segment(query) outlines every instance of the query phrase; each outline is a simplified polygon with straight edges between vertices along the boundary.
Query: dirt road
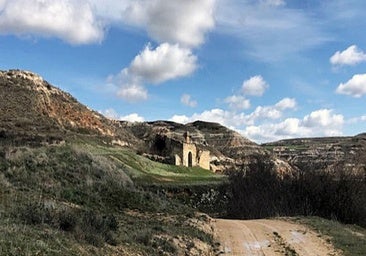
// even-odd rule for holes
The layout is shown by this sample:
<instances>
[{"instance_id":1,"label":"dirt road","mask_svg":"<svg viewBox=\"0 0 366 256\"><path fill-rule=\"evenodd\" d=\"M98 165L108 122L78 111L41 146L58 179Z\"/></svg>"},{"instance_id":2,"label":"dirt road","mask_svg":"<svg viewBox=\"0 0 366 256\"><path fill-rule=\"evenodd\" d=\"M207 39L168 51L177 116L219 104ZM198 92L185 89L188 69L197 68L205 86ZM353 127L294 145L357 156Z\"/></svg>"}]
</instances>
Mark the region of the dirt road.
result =
<instances>
[{"instance_id":1,"label":"dirt road","mask_svg":"<svg viewBox=\"0 0 366 256\"><path fill-rule=\"evenodd\" d=\"M221 251L222 255L239 255L262 256L271 256L286 255L293 256L297 255L302 256L312 256L341 255L335 252L333 247L317 234L306 227L299 224L288 222L284 220L230 220L216 219L215 225L217 237L221 244Z\"/></svg>"}]
</instances>

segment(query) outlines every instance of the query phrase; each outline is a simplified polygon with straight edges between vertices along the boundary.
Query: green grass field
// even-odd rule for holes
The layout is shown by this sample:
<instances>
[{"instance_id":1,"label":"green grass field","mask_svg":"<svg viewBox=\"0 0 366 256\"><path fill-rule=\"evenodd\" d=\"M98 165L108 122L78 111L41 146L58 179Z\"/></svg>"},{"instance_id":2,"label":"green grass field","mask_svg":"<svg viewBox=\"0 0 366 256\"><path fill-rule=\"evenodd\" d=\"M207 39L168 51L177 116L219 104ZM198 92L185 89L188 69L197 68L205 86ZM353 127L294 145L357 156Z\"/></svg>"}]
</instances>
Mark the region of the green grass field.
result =
<instances>
[{"instance_id":1,"label":"green grass field","mask_svg":"<svg viewBox=\"0 0 366 256\"><path fill-rule=\"evenodd\" d=\"M158 184L175 185L201 185L218 184L227 181L227 176L216 174L208 170L203 169L199 167L187 168L189 167L171 165L155 162L145 157L139 155L129 149L125 148L85 144L81 144L79 145L95 155L99 155L110 159L120 165L125 170L135 183L142 185L154 185Z\"/></svg>"}]
</instances>

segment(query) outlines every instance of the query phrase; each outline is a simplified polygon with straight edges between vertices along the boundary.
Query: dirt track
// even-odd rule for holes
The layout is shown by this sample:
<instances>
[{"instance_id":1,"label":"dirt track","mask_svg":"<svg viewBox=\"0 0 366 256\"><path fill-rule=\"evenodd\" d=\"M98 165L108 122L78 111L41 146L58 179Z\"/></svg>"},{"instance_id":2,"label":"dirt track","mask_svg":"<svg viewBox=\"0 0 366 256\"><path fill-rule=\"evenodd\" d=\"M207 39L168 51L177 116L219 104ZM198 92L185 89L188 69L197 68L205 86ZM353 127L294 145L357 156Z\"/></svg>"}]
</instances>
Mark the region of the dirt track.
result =
<instances>
[{"instance_id":1,"label":"dirt track","mask_svg":"<svg viewBox=\"0 0 366 256\"><path fill-rule=\"evenodd\" d=\"M297 255L302 256L315 256L338 255L331 245L314 232L308 228L299 224L288 222L284 220L230 220L216 219L216 231L217 237L221 244L221 251L222 255L230 255L271 256L286 255L293 256Z\"/></svg>"}]
</instances>

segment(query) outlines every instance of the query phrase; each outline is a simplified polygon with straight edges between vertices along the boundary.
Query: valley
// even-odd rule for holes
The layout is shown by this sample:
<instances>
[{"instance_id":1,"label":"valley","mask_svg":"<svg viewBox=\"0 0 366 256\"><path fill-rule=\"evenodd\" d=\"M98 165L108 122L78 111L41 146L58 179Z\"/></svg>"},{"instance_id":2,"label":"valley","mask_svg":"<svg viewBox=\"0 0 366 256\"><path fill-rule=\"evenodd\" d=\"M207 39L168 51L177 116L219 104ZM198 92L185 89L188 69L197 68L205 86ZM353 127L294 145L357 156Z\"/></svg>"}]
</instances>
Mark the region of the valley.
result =
<instances>
[{"instance_id":1,"label":"valley","mask_svg":"<svg viewBox=\"0 0 366 256\"><path fill-rule=\"evenodd\" d=\"M182 125L170 121L138 122L134 123L109 119L78 102L75 98L50 84L40 76L29 71L9 70L0 73L0 255L220 255L365 255L366 190L365 186L366 146L365 133L352 137L308 138L281 141L260 145L217 123L198 121ZM203 167L199 165L201 157L208 161ZM332 226L347 235L343 236L335 232ZM337 221L352 225L347 227Z\"/></svg>"}]
</instances>

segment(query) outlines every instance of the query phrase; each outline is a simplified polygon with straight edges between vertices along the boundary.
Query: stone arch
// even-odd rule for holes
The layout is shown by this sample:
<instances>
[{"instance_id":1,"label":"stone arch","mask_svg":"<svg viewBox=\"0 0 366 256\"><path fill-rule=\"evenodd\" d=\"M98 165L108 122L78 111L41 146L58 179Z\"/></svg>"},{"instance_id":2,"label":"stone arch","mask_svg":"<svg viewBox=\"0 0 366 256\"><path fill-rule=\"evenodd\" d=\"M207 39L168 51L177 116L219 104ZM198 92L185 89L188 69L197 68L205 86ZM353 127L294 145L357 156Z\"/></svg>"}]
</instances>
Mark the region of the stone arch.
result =
<instances>
[{"instance_id":1,"label":"stone arch","mask_svg":"<svg viewBox=\"0 0 366 256\"><path fill-rule=\"evenodd\" d=\"M193 165L193 158L192 153L190 150L188 153L188 167L192 167Z\"/></svg>"}]
</instances>

